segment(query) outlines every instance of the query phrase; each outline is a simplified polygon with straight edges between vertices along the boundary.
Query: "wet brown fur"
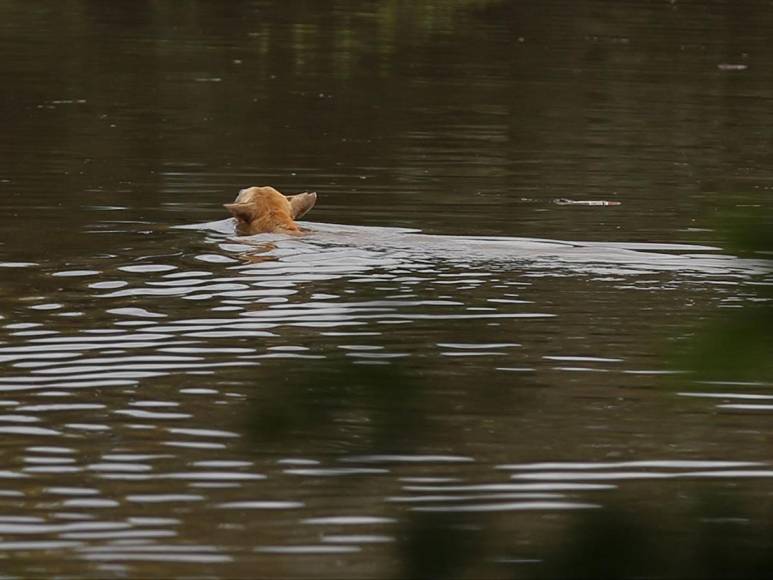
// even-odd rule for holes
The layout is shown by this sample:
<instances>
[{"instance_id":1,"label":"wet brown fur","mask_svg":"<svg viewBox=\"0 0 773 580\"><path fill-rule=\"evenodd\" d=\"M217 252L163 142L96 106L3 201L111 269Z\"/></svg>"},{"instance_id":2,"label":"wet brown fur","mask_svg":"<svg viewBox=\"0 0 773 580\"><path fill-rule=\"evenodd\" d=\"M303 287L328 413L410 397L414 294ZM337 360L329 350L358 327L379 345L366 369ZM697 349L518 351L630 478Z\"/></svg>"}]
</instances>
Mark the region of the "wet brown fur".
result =
<instances>
[{"instance_id":1,"label":"wet brown fur","mask_svg":"<svg viewBox=\"0 0 773 580\"><path fill-rule=\"evenodd\" d=\"M239 235L251 235L263 233L283 233L295 235L299 235L303 232L294 220L299 218L311 210L317 199L316 193L303 193L290 196L285 196L273 187L262 186L242 189L233 203L224 205L236 220L236 230Z\"/></svg>"}]
</instances>

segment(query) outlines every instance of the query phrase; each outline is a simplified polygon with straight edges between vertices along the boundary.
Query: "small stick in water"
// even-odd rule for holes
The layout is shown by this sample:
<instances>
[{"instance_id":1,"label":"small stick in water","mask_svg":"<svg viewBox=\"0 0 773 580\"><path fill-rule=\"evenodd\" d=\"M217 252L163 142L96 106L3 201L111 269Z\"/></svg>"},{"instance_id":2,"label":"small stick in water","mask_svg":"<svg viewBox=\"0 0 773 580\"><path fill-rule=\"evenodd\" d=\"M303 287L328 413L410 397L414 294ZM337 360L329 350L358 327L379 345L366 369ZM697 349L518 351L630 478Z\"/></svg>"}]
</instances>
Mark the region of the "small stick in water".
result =
<instances>
[{"instance_id":1,"label":"small stick in water","mask_svg":"<svg viewBox=\"0 0 773 580\"><path fill-rule=\"evenodd\" d=\"M558 205L572 205L595 206L614 206L621 205L621 202L617 201L599 200L572 200L564 198L558 198L553 200L554 203Z\"/></svg>"}]
</instances>

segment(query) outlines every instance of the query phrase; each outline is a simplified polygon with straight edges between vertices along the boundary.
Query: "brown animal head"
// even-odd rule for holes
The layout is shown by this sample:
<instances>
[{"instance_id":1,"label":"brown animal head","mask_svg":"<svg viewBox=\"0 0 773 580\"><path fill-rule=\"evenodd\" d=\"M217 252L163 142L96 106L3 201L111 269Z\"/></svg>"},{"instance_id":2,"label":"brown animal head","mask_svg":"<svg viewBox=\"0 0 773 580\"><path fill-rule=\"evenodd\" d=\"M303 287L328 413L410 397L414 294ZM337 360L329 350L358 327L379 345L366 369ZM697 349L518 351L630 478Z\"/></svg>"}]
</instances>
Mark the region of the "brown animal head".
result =
<instances>
[{"instance_id":1,"label":"brown animal head","mask_svg":"<svg viewBox=\"0 0 773 580\"><path fill-rule=\"evenodd\" d=\"M272 187L264 186L247 188L241 190L234 203L224 205L237 221L236 228L239 235L250 235L262 233L279 233L300 234L301 230L294 220L303 216L315 205L317 197L316 193L302 193L290 196L285 196Z\"/></svg>"}]
</instances>

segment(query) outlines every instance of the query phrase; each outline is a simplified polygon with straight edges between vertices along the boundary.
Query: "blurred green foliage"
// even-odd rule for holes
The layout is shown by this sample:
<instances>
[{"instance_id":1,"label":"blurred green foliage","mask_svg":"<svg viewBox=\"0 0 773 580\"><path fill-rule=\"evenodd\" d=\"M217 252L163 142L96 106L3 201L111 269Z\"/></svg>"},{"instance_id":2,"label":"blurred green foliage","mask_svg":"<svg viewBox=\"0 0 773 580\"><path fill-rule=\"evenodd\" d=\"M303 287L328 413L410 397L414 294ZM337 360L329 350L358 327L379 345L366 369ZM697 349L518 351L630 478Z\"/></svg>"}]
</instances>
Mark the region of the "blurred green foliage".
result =
<instances>
[{"instance_id":1,"label":"blurred green foliage","mask_svg":"<svg viewBox=\"0 0 773 580\"><path fill-rule=\"evenodd\" d=\"M343 360L338 366L321 368L315 372L300 371L296 373L288 372L280 386L282 392L268 400L258 400L250 419L250 427L264 447L273 443L283 445L301 439L308 446L316 443L319 451L329 451L325 443L346 441L346 451L380 453L411 451L422 442L421 431L427 413L422 408L423 390L416 380L404 373L395 365L373 366L353 364Z\"/></svg>"},{"instance_id":2,"label":"blurred green foliage","mask_svg":"<svg viewBox=\"0 0 773 580\"><path fill-rule=\"evenodd\" d=\"M754 257L773 258L773 210L767 207L748 207L729 213L724 213L721 218L719 229L726 241L729 250L744 257Z\"/></svg>"},{"instance_id":3,"label":"blurred green foliage","mask_svg":"<svg viewBox=\"0 0 773 580\"><path fill-rule=\"evenodd\" d=\"M773 302L746 306L741 311L733 311L710 322L693 340L683 361L686 366L694 372L698 380L724 380L751 381L770 380L773 376Z\"/></svg>"},{"instance_id":4,"label":"blurred green foliage","mask_svg":"<svg viewBox=\"0 0 773 580\"><path fill-rule=\"evenodd\" d=\"M675 362L675 366L692 371L697 380L770 381L773 377L773 267L773 210L766 207L751 207L722 215L719 228L728 250L743 258L759 260L759 270L767 273L765 280L739 284L739 288L743 304L739 306L720 308L702 327L697 329Z\"/></svg>"}]
</instances>

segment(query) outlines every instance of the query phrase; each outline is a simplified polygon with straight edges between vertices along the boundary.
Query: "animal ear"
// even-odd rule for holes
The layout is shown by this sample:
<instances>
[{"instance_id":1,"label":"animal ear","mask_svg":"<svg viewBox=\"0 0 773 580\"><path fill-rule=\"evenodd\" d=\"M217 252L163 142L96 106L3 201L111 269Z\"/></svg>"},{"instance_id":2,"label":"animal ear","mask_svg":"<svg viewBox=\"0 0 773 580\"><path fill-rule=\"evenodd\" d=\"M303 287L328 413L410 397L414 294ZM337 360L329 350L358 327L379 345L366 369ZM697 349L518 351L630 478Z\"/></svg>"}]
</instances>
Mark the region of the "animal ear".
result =
<instances>
[{"instance_id":1,"label":"animal ear","mask_svg":"<svg viewBox=\"0 0 773 580\"><path fill-rule=\"evenodd\" d=\"M296 194L298 195L287 196L291 206L291 211L293 219L299 219L314 207L317 199L316 192Z\"/></svg>"},{"instance_id":2,"label":"animal ear","mask_svg":"<svg viewBox=\"0 0 773 580\"><path fill-rule=\"evenodd\" d=\"M224 206L232 215L236 219L244 222L249 223L255 218L255 209L252 203L232 203L230 204L224 204Z\"/></svg>"}]
</instances>

